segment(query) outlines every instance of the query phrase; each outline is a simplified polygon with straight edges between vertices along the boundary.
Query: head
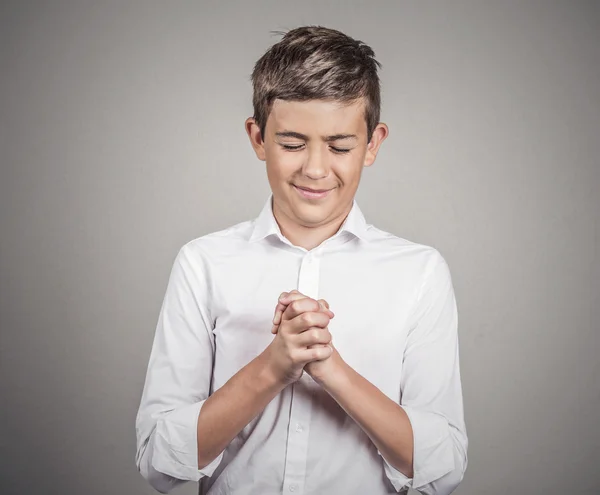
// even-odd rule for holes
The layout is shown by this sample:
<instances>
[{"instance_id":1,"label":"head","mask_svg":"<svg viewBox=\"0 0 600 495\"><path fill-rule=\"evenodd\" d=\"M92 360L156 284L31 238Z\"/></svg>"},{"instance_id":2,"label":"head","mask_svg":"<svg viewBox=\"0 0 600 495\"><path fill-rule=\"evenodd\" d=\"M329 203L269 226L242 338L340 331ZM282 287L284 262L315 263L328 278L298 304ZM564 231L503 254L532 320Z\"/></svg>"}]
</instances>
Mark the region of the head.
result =
<instances>
[{"instance_id":1,"label":"head","mask_svg":"<svg viewBox=\"0 0 600 495\"><path fill-rule=\"evenodd\" d=\"M377 68L382 66L374 59L374 52L370 47L336 30L317 26L307 26L290 30L257 61L252 74L254 115L246 120L246 130L258 158L266 163L267 175L273 194L274 210L302 227L318 227L342 221L350 210L364 167L372 166L380 145L388 133L387 125L380 123L380 87ZM307 198L297 188L329 191L324 198Z\"/></svg>"}]
</instances>

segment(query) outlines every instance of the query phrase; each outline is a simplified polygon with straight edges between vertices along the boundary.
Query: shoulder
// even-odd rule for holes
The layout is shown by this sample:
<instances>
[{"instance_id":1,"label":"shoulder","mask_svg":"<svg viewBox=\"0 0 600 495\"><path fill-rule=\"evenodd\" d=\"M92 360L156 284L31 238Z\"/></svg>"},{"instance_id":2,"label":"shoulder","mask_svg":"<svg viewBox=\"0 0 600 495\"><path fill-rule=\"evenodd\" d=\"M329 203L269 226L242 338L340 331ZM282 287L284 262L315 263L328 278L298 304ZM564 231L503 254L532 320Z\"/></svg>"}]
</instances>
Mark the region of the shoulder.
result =
<instances>
[{"instance_id":1,"label":"shoulder","mask_svg":"<svg viewBox=\"0 0 600 495\"><path fill-rule=\"evenodd\" d=\"M369 247L382 253L386 252L397 257L407 262L426 278L438 265L447 265L445 258L436 247L422 243L416 242L381 229L370 224L367 229L368 243Z\"/></svg>"},{"instance_id":2,"label":"shoulder","mask_svg":"<svg viewBox=\"0 0 600 495\"><path fill-rule=\"evenodd\" d=\"M211 232L187 241L179 250L178 256L184 256L198 260L203 260L204 263L215 261L220 257L226 256L234 252L239 252L240 247L247 242L248 237L252 227L252 221L244 221L221 230Z\"/></svg>"}]
</instances>

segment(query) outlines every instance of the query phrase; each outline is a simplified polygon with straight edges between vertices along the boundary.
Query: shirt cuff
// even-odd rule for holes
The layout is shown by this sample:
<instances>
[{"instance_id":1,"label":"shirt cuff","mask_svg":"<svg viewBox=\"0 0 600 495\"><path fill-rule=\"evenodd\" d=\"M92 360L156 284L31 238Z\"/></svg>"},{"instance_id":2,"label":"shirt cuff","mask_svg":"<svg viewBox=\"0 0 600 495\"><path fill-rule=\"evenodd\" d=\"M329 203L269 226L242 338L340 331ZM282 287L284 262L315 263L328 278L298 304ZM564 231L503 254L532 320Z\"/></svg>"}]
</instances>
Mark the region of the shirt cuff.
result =
<instances>
[{"instance_id":1,"label":"shirt cuff","mask_svg":"<svg viewBox=\"0 0 600 495\"><path fill-rule=\"evenodd\" d=\"M224 455L224 450L211 463L201 469L198 469L197 434L197 423L199 414L205 400L175 409L157 421L152 465L158 471L179 479L196 481L205 476L211 476L219 465Z\"/></svg>"},{"instance_id":2,"label":"shirt cuff","mask_svg":"<svg viewBox=\"0 0 600 495\"><path fill-rule=\"evenodd\" d=\"M401 405L409 418L413 432L414 443L413 460L413 477L410 478L390 464L381 453L377 451L384 461L384 469L387 477L397 491L407 487L416 490L440 478L455 469L454 452L454 446L448 423L444 417L438 414L417 409L410 406Z\"/></svg>"}]
</instances>

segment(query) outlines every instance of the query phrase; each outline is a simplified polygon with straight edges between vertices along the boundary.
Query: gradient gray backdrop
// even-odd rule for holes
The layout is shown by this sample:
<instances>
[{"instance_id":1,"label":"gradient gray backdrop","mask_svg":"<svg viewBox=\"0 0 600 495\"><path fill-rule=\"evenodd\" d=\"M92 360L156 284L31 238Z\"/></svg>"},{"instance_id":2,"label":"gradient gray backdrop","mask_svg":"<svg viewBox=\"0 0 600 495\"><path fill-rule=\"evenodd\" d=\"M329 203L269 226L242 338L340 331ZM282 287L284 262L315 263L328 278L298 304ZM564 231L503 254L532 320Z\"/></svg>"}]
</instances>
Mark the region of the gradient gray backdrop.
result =
<instances>
[{"instance_id":1,"label":"gradient gray backdrop","mask_svg":"<svg viewBox=\"0 0 600 495\"><path fill-rule=\"evenodd\" d=\"M157 319L172 263L179 248L191 239L257 216L270 191L263 162L257 161L244 130L244 119L252 114L250 74L254 63L279 37L268 32L314 23L336 28L373 46L382 68L382 119L391 130L373 167L364 171L357 198L368 222L407 239L437 247L449 263L458 300L461 365L470 462L458 495L600 493L600 414L598 217L600 212L600 3L579 1L474 1L436 2L178 2L174 1L72 2L2 2L0 9L0 163L1 415L0 494L155 494L135 469L135 421ZM196 494L197 485L190 482L173 493Z\"/></svg>"}]
</instances>

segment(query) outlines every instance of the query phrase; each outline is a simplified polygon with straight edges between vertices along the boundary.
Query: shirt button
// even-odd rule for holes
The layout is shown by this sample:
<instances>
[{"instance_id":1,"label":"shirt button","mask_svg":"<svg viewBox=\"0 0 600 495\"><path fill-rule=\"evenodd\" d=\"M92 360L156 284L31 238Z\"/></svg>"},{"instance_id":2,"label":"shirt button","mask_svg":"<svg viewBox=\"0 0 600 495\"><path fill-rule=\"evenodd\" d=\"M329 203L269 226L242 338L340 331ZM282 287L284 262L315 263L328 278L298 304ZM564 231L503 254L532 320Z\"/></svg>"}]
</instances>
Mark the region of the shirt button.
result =
<instances>
[{"instance_id":1,"label":"shirt button","mask_svg":"<svg viewBox=\"0 0 600 495\"><path fill-rule=\"evenodd\" d=\"M296 431L298 432L302 432L303 430L303 426L301 424L297 423L296 426Z\"/></svg>"},{"instance_id":2,"label":"shirt button","mask_svg":"<svg viewBox=\"0 0 600 495\"><path fill-rule=\"evenodd\" d=\"M294 492L297 488L297 484L292 484L289 486L289 490L292 492Z\"/></svg>"}]
</instances>

